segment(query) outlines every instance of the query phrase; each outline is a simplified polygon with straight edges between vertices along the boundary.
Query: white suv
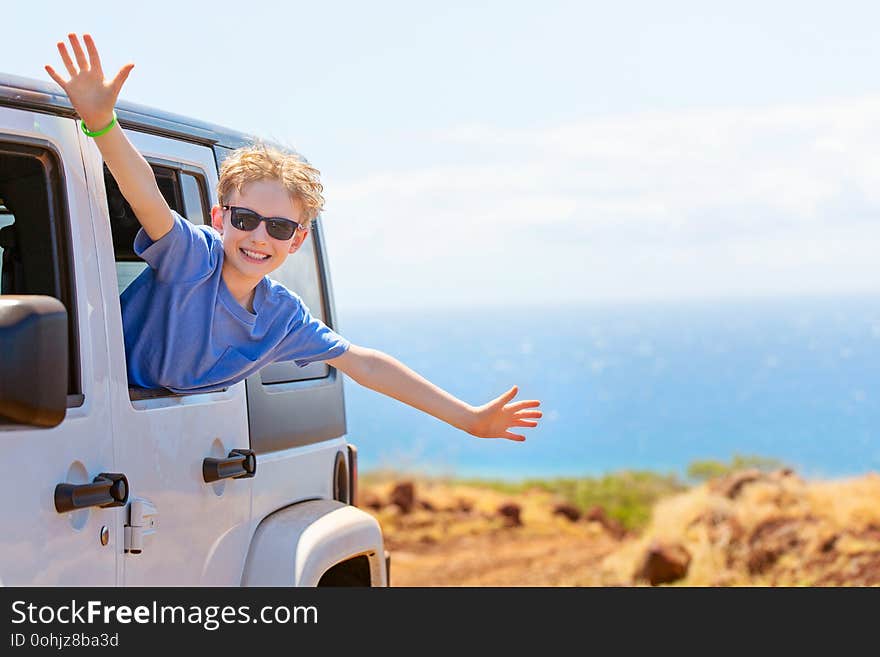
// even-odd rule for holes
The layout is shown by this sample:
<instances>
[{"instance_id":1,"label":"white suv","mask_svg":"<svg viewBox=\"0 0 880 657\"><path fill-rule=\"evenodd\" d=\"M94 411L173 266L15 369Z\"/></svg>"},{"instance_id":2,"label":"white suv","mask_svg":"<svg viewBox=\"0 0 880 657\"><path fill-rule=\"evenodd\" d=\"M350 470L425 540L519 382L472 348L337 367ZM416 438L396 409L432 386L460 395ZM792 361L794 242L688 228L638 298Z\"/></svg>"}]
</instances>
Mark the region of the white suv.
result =
<instances>
[{"instance_id":1,"label":"white suv","mask_svg":"<svg viewBox=\"0 0 880 657\"><path fill-rule=\"evenodd\" d=\"M0 482L0 584L50 586L259 586L388 585L389 560L377 520L355 506L356 450L347 442L342 376L324 362L299 368L292 362L271 364L245 381L216 392L183 395L128 387L119 294L146 265L133 253L132 242L139 225L104 164L95 143L82 134L66 94L56 85L0 74L0 447L6 471ZM247 134L121 101L116 107L121 127L153 168L160 189L171 207L195 224L207 223L216 195L218 165L231 150L252 140ZM272 276L300 294L313 314L338 331L320 219L309 241ZM202 339L196 326L191 339Z\"/></svg>"}]
</instances>

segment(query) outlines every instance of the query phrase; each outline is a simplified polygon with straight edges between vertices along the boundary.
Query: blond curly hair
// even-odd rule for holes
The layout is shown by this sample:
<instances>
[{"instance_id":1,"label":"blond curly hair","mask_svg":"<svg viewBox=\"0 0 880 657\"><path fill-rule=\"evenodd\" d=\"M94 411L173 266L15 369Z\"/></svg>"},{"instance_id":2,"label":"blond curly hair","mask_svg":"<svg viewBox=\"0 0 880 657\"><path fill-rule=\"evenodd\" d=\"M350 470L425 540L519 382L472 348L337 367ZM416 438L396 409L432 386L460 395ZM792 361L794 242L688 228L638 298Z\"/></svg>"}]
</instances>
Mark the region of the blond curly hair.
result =
<instances>
[{"instance_id":1,"label":"blond curly hair","mask_svg":"<svg viewBox=\"0 0 880 657\"><path fill-rule=\"evenodd\" d=\"M226 204L233 190L240 192L245 184L263 180L277 180L282 183L292 197L300 199L304 205L305 215L302 221L308 228L321 211L324 203L322 193L323 187L319 180L320 172L296 153L283 151L273 146L261 142L235 149L221 164L217 191L221 206Z\"/></svg>"}]
</instances>

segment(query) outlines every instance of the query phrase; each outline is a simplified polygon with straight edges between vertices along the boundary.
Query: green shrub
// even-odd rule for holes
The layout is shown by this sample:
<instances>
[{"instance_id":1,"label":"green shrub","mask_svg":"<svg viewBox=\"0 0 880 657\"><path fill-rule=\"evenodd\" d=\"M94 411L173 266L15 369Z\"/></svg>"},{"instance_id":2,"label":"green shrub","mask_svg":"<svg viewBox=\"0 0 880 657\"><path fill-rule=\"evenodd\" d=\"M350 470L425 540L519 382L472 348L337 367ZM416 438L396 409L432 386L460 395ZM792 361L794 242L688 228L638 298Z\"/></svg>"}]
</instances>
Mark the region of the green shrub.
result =
<instances>
[{"instance_id":1,"label":"green shrub","mask_svg":"<svg viewBox=\"0 0 880 657\"><path fill-rule=\"evenodd\" d=\"M631 471L627 470L595 477L539 479L528 479L517 482L493 480L456 480L455 483L488 487L501 492L513 494L536 488L558 495L584 512L597 505L603 507L609 517L617 519L629 530L641 529L649 520L653 505L661 497L685 490L686 486L674 474L661 474L651 471Z\"/></svg>"},{"instance_id":2,"label":"green shrub","mask_svg":"<svg viewBox=\"0 0 880 657\"><path fill-rule=\"evenodd\" d=\"M743 455L735 454L728 463L715 460L700 460L691 462L687 468L687 478L694 481L699 482L730 474L736 471L747 469L757 469L763 471L767 471L784 467L783 463L777 459L752 455Z\"/></svg>"}]
</instances>

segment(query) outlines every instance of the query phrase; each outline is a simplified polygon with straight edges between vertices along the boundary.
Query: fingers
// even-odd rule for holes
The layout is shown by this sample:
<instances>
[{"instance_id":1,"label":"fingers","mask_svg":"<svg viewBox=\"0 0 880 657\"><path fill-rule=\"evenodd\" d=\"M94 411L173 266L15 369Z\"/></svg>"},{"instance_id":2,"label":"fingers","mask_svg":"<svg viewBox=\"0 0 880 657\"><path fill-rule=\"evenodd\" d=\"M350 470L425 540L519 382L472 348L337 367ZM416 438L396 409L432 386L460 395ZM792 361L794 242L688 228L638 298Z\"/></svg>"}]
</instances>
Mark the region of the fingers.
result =
<instances>
[{"instance_id":1,"label":"fingers","mask_svg":"<svg viewBox=\"0 0 880 657\"><path fill-rule=\"evenodd\" d=\"M515 419L532 418L539 418L543 417L543 413L540 411L519 411L514 414Z\"/></svg>"},{"instance_id":2,"label":"fingers","mask_svg":"<svg viewBox=\"0 0 880 657\"><path fill-rule=\"evenodd\" d=\"M515 384L511 389L499 397L497 401L505 405L511 399L517 395L518 388Z\"/></svg>"},{"instance_id":3,"label":"fingers","mask_svg":"<svg viewBox=\"0 0 880 657\"><path fill-rule=\"evenodd\" d=\"M70 33L68 37L71 43L76 59L81 71L89 71L89 63L83 50L75 33Z\"/></svg>"},{"instance_id":4,"label":"fingers","mask_svg":"<svg viewBox=\"0 0 880 657\"><path fill-rule=\"evenodd\" d=\"M512 388L505 393L501 395L491 402L492 405L506 405L518 392L518 386L514 385Z\"/></svg>"},{"instance_id":5,"label":"fingers","mask_svg":"<svg viewBox=\"0 0 880 657\"><path fill-rule=\"evenodd\" d=\"M124 83L125 82L134 66L134 63L129 63L121 68L111 83L111 87L113 88L115 94L118 95Z\"/></svg>"},{"instance_id":6,"label":"fingers","mask_svg":"<svg viewBox=\"0 0 880 657\"><path fill-rule=\"evenodd\" d=\"M502 437L519 442L525 441L525 436L511 433L510 431L506 431Z\"/></svg>"},{"instance_id":7,"label":"fingers","mask_svg":"<svg viewBox=\"0 0 880 657\"><path fill-rule=\"evenodd\" d=\"M95 43L90 34L84 34L83 37L89 56L91 69L100 75L101 79L104 77L100 59Z\"/></svg>"},{"instance_id":8,"label":"fingers","mask_svg":"<svg viewBox=\"0 0 880 657\"><path fill-rule=\"evenodd\" d=\"M67 51L65 44L62 42L58 42L57 47L61 56L63 62L66 68L71 77L75 76L78 72L73 63Z\"/></svg>"},{"instance_id":9,"label":"fingers","mask_svg":"<svg viewBox=\"0 0 880 657\"><path fill-rule=\"evenodd\" d=\"M517 420L512 421L511 426L524 427L534 427L538 426L538 422L533 420Z\"/></svg>"},{"instance_id":10,"label":"fingers","mask_svg":"<svg viewBox=\"0 0 880 657\"><path fill-rule=\"evenodd\" d=\"M519 411L526 408L532 408L540 406L541 402L538 400L526 400L522 401L513 403L506 407L508 411L509 410L514 411Z\"/></svg>"},{"instance_id":11,"label":"fingers","mask_svg":"<svg viewBox=\"0 0 880 657\"><path fill-rule=\"evenodd\" d=\"M66 90L66 84L64 80L60 77L50 65L46 65L45 69L52 79L61 87Z\"/></svg>"}]
</instances>

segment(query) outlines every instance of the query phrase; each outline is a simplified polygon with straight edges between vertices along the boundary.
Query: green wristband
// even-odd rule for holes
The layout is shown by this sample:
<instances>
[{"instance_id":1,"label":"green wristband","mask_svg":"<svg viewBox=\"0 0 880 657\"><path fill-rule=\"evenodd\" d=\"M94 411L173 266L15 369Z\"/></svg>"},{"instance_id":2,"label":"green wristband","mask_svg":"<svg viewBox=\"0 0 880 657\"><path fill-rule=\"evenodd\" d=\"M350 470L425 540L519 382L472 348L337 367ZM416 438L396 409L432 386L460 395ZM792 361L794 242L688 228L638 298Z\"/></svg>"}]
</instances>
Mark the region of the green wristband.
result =
<instances>
[{"instance_id":1,"label":"green wristband","mask_svg":"<svg viewBox=\"0 0 880 657\"><path fill-rule=\"evenodd\" d=\"M93 138L101 136L105 134L116 124L117 120L117 116L115 110L113 112L113 118L109 124L105 127L97 131L90 131L82 120L80 121L82 130L86 135Z\"/></svg>"}]
</instances>

